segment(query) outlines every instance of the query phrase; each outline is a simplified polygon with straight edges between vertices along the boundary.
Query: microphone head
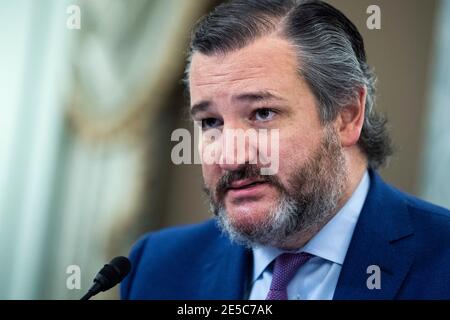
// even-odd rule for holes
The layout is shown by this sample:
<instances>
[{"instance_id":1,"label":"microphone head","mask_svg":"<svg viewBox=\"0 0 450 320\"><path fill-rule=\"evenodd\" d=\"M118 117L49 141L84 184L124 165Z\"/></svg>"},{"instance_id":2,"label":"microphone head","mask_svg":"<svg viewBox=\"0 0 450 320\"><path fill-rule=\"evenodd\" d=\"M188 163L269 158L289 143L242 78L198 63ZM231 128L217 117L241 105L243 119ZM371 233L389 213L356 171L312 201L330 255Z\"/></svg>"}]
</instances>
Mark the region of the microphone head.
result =
<instances>
[{"instance_id":1,"label":"microphone head","mask_svg":"<svg viewBox=\"0 0 450 320\"><path fill-rule=\"evenodd\" d=\"M131 268L131 264L129 259L125 257L121 256L119 256L112 259L109 264L114 267L120 276L120 281L130 272Z\"/></svg>"},{"instance_id":2,"label":"microphone head","mask_svg":"<svg viewBox=\"0 0 450 320\"><path fill-rule=\"evenodd\" d=\"M131 264L128 258L121 256L113 258L110 263L105 265L99 272L93 281L97 283L101 286L101 291L105 291L113 287L117 284L121 282L130 271L131 269Z\"/></svg>"}]
</instances>

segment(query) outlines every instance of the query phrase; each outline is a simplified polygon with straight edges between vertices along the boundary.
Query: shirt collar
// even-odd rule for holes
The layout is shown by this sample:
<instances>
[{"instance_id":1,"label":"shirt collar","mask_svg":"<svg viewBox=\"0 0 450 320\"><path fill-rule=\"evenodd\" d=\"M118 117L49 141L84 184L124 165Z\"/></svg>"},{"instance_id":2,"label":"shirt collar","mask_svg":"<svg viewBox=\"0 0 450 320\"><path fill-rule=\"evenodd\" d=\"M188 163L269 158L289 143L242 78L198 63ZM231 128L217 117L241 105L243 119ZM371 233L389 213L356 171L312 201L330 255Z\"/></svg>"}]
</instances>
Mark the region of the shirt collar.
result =
<instances>
[{"instance_id":1,"label":"shirt collar","mask_svg":"<svg viewBox=\"0 0 450 320\"><path fill-rule=\"evenodd\" d=\"M317 257L342 265L346 254L358 219L369 190L370 180L368 172L366 170L358 186L344 206L340 210L304 247L295 252L307 252L312 254ZM253 282L259 277L273 260L284 251L277 248L264 246L266 247L257 247L253 248L253 256L254 260L253 269Z\"/></svg>"}]
</instances>

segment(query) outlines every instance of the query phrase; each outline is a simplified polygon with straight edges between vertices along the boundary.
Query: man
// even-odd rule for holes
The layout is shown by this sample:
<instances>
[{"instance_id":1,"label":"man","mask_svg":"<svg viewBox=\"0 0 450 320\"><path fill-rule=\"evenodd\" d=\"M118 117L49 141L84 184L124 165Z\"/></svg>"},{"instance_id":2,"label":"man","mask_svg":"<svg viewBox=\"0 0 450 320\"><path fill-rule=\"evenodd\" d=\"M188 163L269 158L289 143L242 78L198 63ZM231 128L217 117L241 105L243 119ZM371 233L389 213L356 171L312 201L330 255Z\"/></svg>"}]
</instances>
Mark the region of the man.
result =
<instances>
[{"instance_id":1,"label":"man","mask_svg":"<svg viewBox=\"0 0 450 320\"><path fill-rule=\"evenodd\" d=\"M133 270L121 286L123 299L450 299L450 215L448 211L405 194L384 183L375 170L384 164L391 151L385 120L374 111L375 77L367 63L363 40L355 26L338 10L320 1L270 0L236 0L220 6L199 22L193 34L187 72L192 117L202 128L204 146L215 145L220 160L202 164L204 183L215 219L198 225L174 228L146 235L134 247L131 254ZM225 130L278 130L279 163L277 171L270 175L261 174L262 161L253 161L261 146L250 142L245 144L245 158L236 162L236 149L222 147L229 142ZM212 139L206 138L211 131L222 133Z\"/></svg>"}]
</instances>

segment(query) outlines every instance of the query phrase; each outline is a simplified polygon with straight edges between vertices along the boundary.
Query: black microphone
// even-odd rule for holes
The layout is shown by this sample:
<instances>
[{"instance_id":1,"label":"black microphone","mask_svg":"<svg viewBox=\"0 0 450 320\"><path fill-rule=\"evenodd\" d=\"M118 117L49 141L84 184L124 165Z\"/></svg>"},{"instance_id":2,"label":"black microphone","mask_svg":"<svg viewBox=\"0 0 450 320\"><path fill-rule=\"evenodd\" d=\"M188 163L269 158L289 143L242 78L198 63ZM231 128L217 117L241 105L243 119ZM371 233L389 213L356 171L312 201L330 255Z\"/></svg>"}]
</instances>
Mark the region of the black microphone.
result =
<instances>
[{"instance_id":1,"label":"black microphone","mask_svg":"<svg viewBox=\"0 0 450 320\"><path fill-rule=\"evenodd\" d=\"M100 292L108 290L116 285L121 282L131 269L131 263L126 257L120 256L112 259L109 264L105 264L103 268L99 271L94 280L94 283L87 293L79 300L87 300Z\"/></svg>"}]
</instances>

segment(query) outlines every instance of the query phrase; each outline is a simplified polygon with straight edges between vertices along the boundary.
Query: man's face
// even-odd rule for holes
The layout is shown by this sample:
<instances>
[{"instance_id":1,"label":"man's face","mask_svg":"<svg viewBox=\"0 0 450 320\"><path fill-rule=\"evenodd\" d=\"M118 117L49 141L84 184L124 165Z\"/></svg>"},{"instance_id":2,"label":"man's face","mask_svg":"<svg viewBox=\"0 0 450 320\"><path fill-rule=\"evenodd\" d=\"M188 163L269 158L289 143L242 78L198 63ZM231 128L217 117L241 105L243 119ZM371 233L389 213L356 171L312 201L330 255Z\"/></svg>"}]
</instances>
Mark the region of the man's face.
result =
<instances>
[{"instance_id":1,"label":"man's face","mask_svg":"<svg viewBox=\"0 0 450 320\"><path fill-rule=\"evenodd\" d=\"M272 176L261 176L258 171L262 166L260 162L254 165L248 165L249 160L261 146L249 143L245 144L245 161L235 159L239 151L219 147L221 161L202 165L205 188L210 197L214 211L228 227L246 237L254 236L261 230L266 233L282 219L287 206L295 207L290 214L301 216L305 210L315 210L321 207L304 208L306 202L325 201L318 198L317 191L332 192L329 182L343 177L334 171L336 164L343 166L342 153L338 139L332 127L325 128L320 122L316 99L304 80L299 76L296 53L286 40L276 37L263 37L242 49L223 55L204 55L196 52L191 59L190 79L191 112L195 121L201 123L204 135L211 130L218 130L222 132L233 129L250 130L279 130L279 164L277 173ZM261 234L250 241L276 245L269 240L264 240ZM222 145L229 142L223 133L214 143Z\"/></svg>"}]
</instances>

